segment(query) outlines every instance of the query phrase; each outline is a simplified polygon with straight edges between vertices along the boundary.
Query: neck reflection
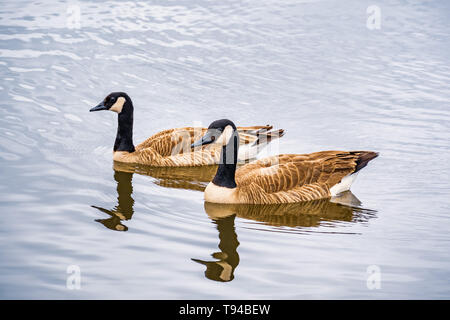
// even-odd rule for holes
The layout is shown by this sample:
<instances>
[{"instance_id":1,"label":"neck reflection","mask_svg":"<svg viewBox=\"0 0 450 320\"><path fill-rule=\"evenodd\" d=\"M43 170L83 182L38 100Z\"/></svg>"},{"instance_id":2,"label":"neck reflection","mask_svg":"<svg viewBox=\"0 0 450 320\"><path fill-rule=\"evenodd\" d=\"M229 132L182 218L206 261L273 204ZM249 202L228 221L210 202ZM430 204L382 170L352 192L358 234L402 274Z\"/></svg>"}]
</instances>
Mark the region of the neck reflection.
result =
<instances>
[{"instance_id":1,"label":"neck reflection","mask_svg":"<svg viewBox=\"0 0 450 320\"><path fill-rule=\"evenodd\" d=\"M94 220L102 224L109 229L117 231L127 231L128 227L122 223L122 221L131 219L134 213L134 200L132 196L133 189L132 182L133 173L128 172L114 171L114 178L117 184L117 204L114 208L110 210L101 207L95 206L91 206L97 209L104 213L108 214L111 218L103 219Z\"/></svg>"},{"instance_id":2,"label":"neck reflection","mask_svg":"<svg viewBox=\"0 0 450 320\"><path fill-rule=\"evenodd\" d=\"M191 259L196 262L205 265L206 267L205 275L208 279L223 282L227 282L234 279L234 271L239 263L239 255L237 251L239 244L235 230L234 222L235 218L235 214L230 216L211 220L217 225L217 229L219 233L219 244L218 246L221 251L212 253L211 256L218 260L212 261L208 261L197 259Z\"/></svg>"}]
</instances>

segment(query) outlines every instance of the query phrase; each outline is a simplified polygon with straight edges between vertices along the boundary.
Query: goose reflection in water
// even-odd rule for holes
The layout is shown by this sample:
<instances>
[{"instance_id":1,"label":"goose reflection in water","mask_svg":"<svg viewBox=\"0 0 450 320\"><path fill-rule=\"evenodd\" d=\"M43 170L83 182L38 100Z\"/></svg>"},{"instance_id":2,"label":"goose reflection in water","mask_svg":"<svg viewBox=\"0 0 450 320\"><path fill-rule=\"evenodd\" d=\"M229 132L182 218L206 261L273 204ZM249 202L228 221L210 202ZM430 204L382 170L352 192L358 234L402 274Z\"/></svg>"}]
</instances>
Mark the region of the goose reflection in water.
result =
<instances>
[{"instance_id":1,"label":"goose reflection in water","mask_svg":"<svg viewBox=\"0 0 450 320\"><path fill-rule=\"evenodd\" d=\"M114 170L117 171L133 173L149 176L155 179L154 183L160 186L171 188L179 188L192 190L203 191L214 176L217 170L217 166L215 165L199 167L155 167L137 164L129 164L117 162L114 162Z\"/></svg>"},{"instance_id":2,"label":"goose reflection in water","mask_svg":"<svg viewBox=\"0 0 450 320\"><path fill-rule=\"evenodd\" d=\"M349 191L335 198L298 203L262 205L228 204L217 204L205 202L204 208L208 216L216 226L219 234L219 251L210 254L215 260L209 261L193 258L192 260L206 267L205 276L209 279L224 282L232 281L234 277L234 272L239 263L240 259L237 249L239 245L238 237L235 228L235 217L241 218L276 227L287 227L301 229L319 227L323 222L327 222L327 227L333 227L342 221L351 222L365 222L375 216L376 211L361 208L361 202ZM162 168L148 167L140 165L133 165L118 163L114 163L114 178L117 183L118 203L114 208L110 210L96 206L91 206L107 214L111 218L95 220L112 230L119 231L125 231L129 229L121 222L132 219L134 211L134 205L132 179L134 173L147 175L155 178L154 183L163 187L178 188L203 191L214 175L217 168L216 166L198 168L194 167Z\"/></svg>"},{"instance_id":3,"label":"goose reflection in water","mask_svg":"<svg viewBox=\"0 0 450 320\"><path fill-rule=\"evenodd\" d=\"M338 197L333 198L300 203L264 205L222 204L217 204L205 202L204 205L205 210L211 220L217 225L217 229L219 233L219 246L220 252L214 252L211 256L217 260L209 261L197 259L192 260L206 266L205 276L211 280L226 282L234 279L234 272L239 263L239 255L237 251L239 243L234 224L236 216L240 218L257 221L266 224L279 227L285 226L289 227L298 228L319 227L322 221L337 222L341 221L356 222L364 222L375 216L375 211L358 207L362 203L350 192L346 192Z\"/></svg>"},{"instance_id":4,"label":"goose reflection in water","mask_svg":"<svg viewBox=\"0 0 450 320\"><path fill-rule=\"evenodd\" d=\"M235 230L234 222L236 215L230 215L230 216L217 219L212 219L217 226L217 229L219 233L219 244L218 246L221 251L210 255L214 258L218 260L214 261L206 261L198 259L191 259L194 261L206 266L205 276L209 279L224 282L230 281L234 279L234 271L239 263L239 255L237 251L239 244Z\"/></svg>"},{"instance_id":5,"label":"goose reflection in water","mask_svg":"<svg viewBox=\"0 0 450 320\"><path fill-rule=\"evenodd\" d=\"M96 206L91 206L110 216L110 218L95 220L108 228L117 231L127 231L128 227L122 222L131 219L134 213L134 200L132 197L133 188L132 183L132 178L134 173L150 176L155 179L153 182L158 185L169 188L176 188L203 191L216 172L218 166L194 167L174 167L170 168L162 167L153 167L142 165L114 162L114 178L117 184L117 198L118 204L112 209L108 209Z\"/></svg>"},{"instance_id":6,"label":"goose reflection in water","mask_svg":"<svg viewBox=\"0 0 450 320\"><path fill-rule=\"evenodd\" d=\"M133 188L132 185L132 179L133 173L127 172L118 171L114 171L114 178L117 184L117 191L118 195L117 198L118 204L114 208L110 210L96 206L91 206L97 209L104 213L108 214L111 218L103 219L98 219L94 221L99 222L109 229L119 231L127 231L128 227L122 224L122 220L130 220L134 213L134 200L132 197Z\"/></svg>"}]
</instances>

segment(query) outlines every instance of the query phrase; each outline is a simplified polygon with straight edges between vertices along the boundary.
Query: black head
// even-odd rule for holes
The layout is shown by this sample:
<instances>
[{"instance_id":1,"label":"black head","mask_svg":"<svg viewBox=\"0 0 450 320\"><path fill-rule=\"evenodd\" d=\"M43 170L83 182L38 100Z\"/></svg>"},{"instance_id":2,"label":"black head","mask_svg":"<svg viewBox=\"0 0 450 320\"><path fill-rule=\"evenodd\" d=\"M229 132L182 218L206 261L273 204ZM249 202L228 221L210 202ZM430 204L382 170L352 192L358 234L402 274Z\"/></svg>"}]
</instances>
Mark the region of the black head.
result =
<instances>
[{"instance_id":1,"label":"black head","mask_svg":"<svg viewBox=\"0 0 450 320\"><path fill-rule=\"evenodd\" d=\"M104 110L108 110L116 112L119 114L125 111L132 111L133 106L130 98L126 93L122 92L114 92L106 96L104 100L99 104L95 107L90 109L90 112Z\"/></svg>"},{"instance_id":2,"label":"black head","mask_svg":"<svg viewBox=\"0 0 450 320\"><path fill-rule=\"evenodd\" d=\"M209 125L208 129L217 129L223 131L226 127L230 125L233 129L234 130L236 130L236 126L235 125L231 120L225 119L221 119L219 120L214 121Z\"/></svg>"},{"instance_id":3,"label":"black head","mask_svg":"<svg viewBox=\"0 0 450 320\"><path fill-rule=\"evenodd\" d=\"M231 137L236 131L236 127L234 123L230 120L226 119L221 119L212 122L209 126L207 131L203 137L199 140L193 143L190 147L195 147L212 143L219 143L223 145L226 145Z\"/></svg>"}]
</instances>

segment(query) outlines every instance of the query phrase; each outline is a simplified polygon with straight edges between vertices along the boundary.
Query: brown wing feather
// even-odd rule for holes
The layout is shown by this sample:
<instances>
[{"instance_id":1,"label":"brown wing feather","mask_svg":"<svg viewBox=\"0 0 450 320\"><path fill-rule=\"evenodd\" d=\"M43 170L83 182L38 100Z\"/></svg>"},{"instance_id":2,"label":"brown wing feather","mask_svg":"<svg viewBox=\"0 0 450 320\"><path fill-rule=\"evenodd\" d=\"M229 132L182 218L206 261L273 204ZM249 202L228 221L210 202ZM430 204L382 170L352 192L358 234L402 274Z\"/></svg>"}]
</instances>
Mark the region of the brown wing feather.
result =
<instances>
[{"instance_id":1,"label":"brown wing feather","mask_svg":"<svg viewBox=\"0 0 450 320\"><path fill-rule=\"evenodd\" d=\"M182 153L166 156L162 156L150 147L131 153L115 152L113 159L118 162L129 163L144 164L156 167L169 167L192 166L196 166L213 165L219 162L221 149L205 149L187 153Z\"/></svg>"},{"instance_id":2,"label":"brown wing feather","mask_svg":"<svg viewBox=\"0 0 450 320\"><path fill-rule=\"evenodd\" d=\"M136 147L136 150L142 150L147 148L151 148L160 155L164 157L187 152L191 152L190 145L195 141L202 137L201 136L205 134L207 128L195 127L186 127L184 128L169 129L160 132L154 135L147 139Z\"/></svg>"},{"instance_id":3,"label":"brown wing feather","mask_svg":"<svg viewBox=\"0 0 450 320\"><path fill-rule=\"evenodd\" d=\"M191 144L201 138L206 132L207 128L195 127L180 128L164 130L155 134L144 141L136 147L136 151L132 153L122 152L115 152L113 159L118 162L146 164L153 166L197 166L217 164L219 162L222 146L218 144L212 144L206 145L192 152ZM250 127L239 127L238 130L240 138L240 145L251 144L258 140L260 134L272 128L272 126L254 126Z\"/></svg>"},{"instance_id":4,"label":"brown wing feather","mask_svg":"<svg viewBox=\"0 0 450 320\"><path fill-rule=\"evenodd\" d=\"M376 157L376 153L365 151L324 151L308 154L297 154L275 156L255 161L238 169L236 173L236 182L238 186L238 194L242 201L248 203L269 203L296 202L330 197L330 188L340 182L342 178L356 171L361 159L367 162Z\"/></svg>"},{"instance_id":5,"label":"brown wing feather","mask_svg":"<svg viewBox=\"0 0 450 320\"><path fill-rule=\"evenodd\" d=\"M194 142L202 137L206 132L207 128L195 127L187 127L183 128L180 128L164 130L150 137L137 146L135 150L140 151L147 148L151 148L160 155L164 157L168 156L172 156L177 154L190 153L191 151L190 145ZM256 126L254 127L246 127L242 129L238 129L240 140L240 145L243 145L255 142L258 138L256 134L248 133L251 128L251 130L258 129L263 129L270 128L266 126ZM203 149L221 149L221 146L213 144L202 148Z\"/></svg>"},{"instance_id":6,"label":"brown wing feather","mask_svg":"<svg viewBox=\"0 0 450 320\"><path fill-rule=\"evenodd\" d=\"M267 125L265 126L257 126L241 127L237 127L238 132L241 133L254 134L263 132L271 130L274 127L271 125Z\"/></svg>"}]
</instances>

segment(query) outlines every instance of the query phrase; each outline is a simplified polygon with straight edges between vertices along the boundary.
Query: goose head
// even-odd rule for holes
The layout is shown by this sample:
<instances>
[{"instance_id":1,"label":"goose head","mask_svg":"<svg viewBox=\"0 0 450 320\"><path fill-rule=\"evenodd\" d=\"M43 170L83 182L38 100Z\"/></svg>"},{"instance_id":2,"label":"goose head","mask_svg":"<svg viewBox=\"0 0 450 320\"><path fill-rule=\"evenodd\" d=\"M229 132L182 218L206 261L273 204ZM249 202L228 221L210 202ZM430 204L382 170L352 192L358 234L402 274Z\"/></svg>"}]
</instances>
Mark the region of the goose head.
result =
<instances>
[{"instance_id":1,"label":"goose head","mask_svg":"<svg viewBox=\"0 0 450 320\"><path fill-rule=\"evenodd\" d=\"M192 148L213 143L221 145L222 149L218 168L215 176L211 182L217 186L231 188L236 188L235 175L236 167L238 159L239 137L235 124L231 121L227 119L220 119L222 120L217 120L211 123L203 137L191 145Z\"/></svg>"},{"instance_id":2,"label":"goose head","mask_svg":"<svg viewBox=\"0 0 450 320\"><path fill-rule=\"evenodd\" d=\"M99 103L96 107L91 108L89 111L92 112L96 111L107 110L115 112L119 114L119 115L124 114L129 114L133 112L133 106L132 102L130 98L126 93L122 92L113 92L106 96L103 101Z\"/></svg>"},{"instance_id":3,"label":"goose head","mask_svg":"<svg viewBox=\"0 0 450 320\"><path fill-rule=\"evenodd\" d=\"M230 141L233 136L237 135L237 130L235 124L231 120L225 119L221 119L212 122L209 126L206 133L202 138L195 142L191 146L192 148L213 143L219 144L225 147Z\"/></svg>"},{"instance_id":4,"label":"goose head","mask_svg":"<svg viewBox=\"0 0 450 320\"><path fill-rule=\"evenodd\" d=\"M89 112L105 110L109 110L118 113L118 129L114 146L114 151L134 152L135 150L132 137L133 135L133 105L129 96L123 92L113 92L106 96L103 101L99 103L96 107L91 108Z\"/></svg>"}]
</instances>

